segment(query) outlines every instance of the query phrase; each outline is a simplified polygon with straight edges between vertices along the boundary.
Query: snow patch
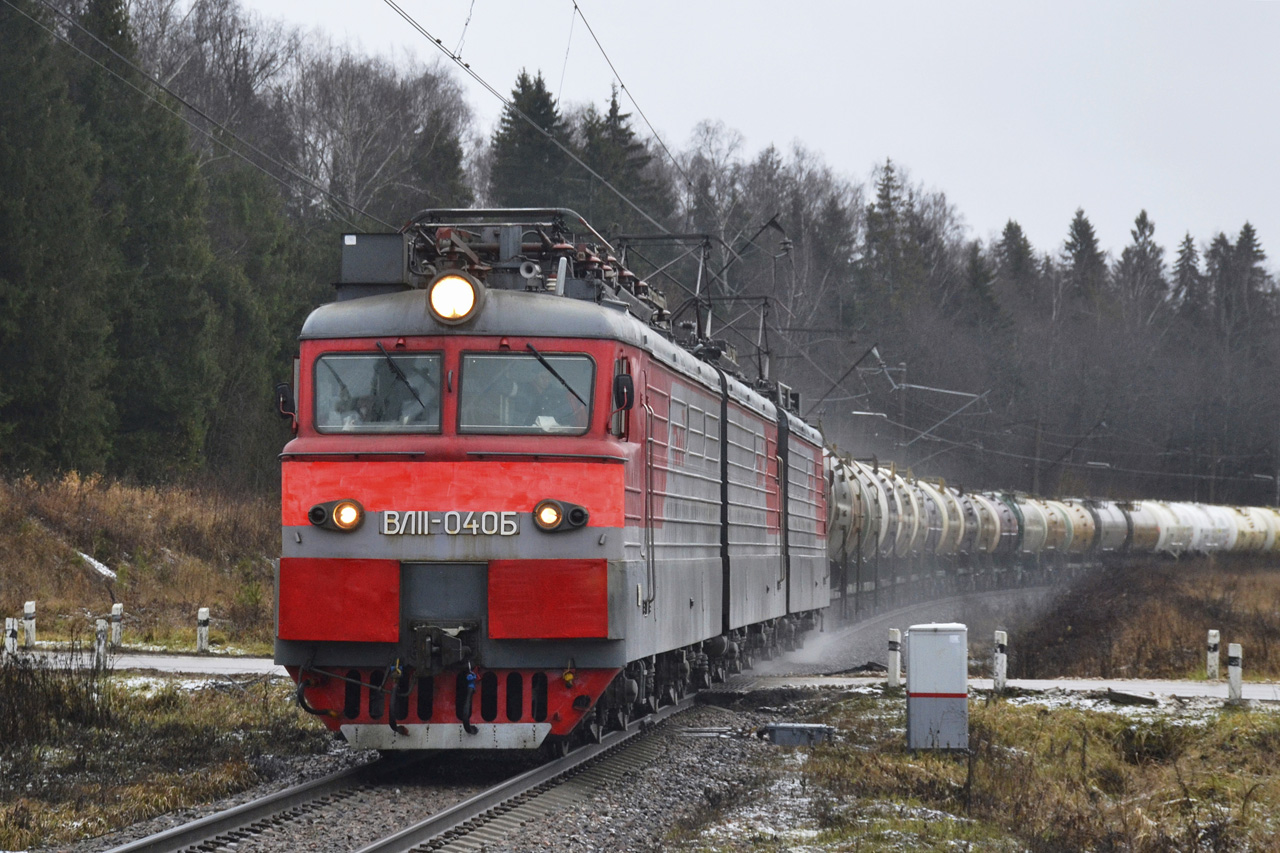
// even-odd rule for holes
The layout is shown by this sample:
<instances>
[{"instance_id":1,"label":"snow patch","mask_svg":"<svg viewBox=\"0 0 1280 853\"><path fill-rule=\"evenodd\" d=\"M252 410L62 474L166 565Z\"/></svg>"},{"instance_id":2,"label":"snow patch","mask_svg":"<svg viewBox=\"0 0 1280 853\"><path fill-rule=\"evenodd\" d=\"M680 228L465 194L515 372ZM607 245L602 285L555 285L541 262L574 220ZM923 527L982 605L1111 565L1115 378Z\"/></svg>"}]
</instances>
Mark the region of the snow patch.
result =
<instances>
[{"instance_id":1,"label":"snow patch","mask_svg":"<svg viewBox=\"0 0 1280 853\"><path fill-rule=\"evenodd\" d=\"M90 556L82 552L77 552L87 564L96 570L99 574L108 579L113 580L117 580L117 574L102 563Z\"/></svg>"}]
</instances>

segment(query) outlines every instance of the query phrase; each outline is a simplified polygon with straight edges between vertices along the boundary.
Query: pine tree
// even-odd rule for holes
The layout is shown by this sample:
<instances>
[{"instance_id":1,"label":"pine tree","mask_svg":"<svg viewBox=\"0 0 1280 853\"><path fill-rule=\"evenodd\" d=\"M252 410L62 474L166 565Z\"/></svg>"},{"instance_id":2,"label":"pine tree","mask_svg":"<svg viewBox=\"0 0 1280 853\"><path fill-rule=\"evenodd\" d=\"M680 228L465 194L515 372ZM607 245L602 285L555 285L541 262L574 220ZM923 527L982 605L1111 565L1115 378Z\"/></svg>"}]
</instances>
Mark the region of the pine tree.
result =
<instances>
[{"instance_id":1,"label":"pine tree","mask_svg":"<svg viewBox=\"0 0 1280 853\"><path fill-rule=\"evenodd\" d=\"M580 131L582 139L581 157L585 163L649 215L660 219L669 215L672 207L670 199L658 182L648 175L653 158L645 144L638 139L630 123L630 114L621 113L616 86L612 92L608 111L603 116L591 105L582 115ZM576 194L571 206L599 228L611 233L653 228L648 221L611 190L592 177L587 180L585 193Z\"/></svg>"},{"instance_id":2,"label":"pine tree","mask_svg":"<svg viewBox=\"0 0 1280 853\"><path fill-rule=\"evenodd\" d=\"M568 158L553 140L566 144L567 134L561 116L540 72L533 79L522 69L513 90L509 106L505 108L491 143L492 161L490 176L490 194L497 205L504 206L547 208L565 205L572 195L567 179ZM520 114L531 120L538 128L532 127Z\"/></svg>"},{"instance_id":3,"label":"pine tree","mask_svg":"<svg viewBox=\"0 0 1280 853\"><path fill-rule=\"evenodd\" d=\"M1167 298L1168 286L1165 277L1164 248L1154 242L1154 226L1144 209L1136 218L1131 234L1133 242L1124 249L1114 269L1112 279L1122 304L1136 311L1138 320L1149 323L1155 310Z\"/></svg>"},{"instance_id":4,"label":"pine tree","mask_svg":"<svg viewBox=\"0 0 1280 853\"><path fill-rule=\"evenodd\" d=\"M105 390L112 365L105 348L109 327L104 312L103 278L111 276L111 260L101 249L100 213L91 200L100 162L99 150L78 122L77 109L69 102L65 71L46 33L35 20L48 20L34 4L18 0L15 5L0 5L0 365L0 464L40 472L61 469L100 470L108 452L112 407Z\"/></svg>"},{"instance_id":5,"label":"pine tree","mask_svg":"<svg viewBox=\"0 0 1280 853\"><path fill-rule=\"evenodd\" d=\"M1095 305L1106 284L1107 268L1104 255L1099 247L1094 228L1082 209L1077 209L1070 226L1062 257L1065 266L1067 292L1074 297L1085 300Z\"/></svg>"},{"instance_id":6,"label":"pine tree","mask_svg":"<svg viewBox=\"0 0 1280 853\"><path fill-rule=\"evenodd\" d=\"M1006 224L1000 240L995 244L994 251L997 276L1016 293L1028 298L1034 298L1037 290L1037 280L1039 276L1039 263L1034 250L1019 224L1011 219Z\"/></svg>"},{"instance_id":7,"label":"pine tree","mask_svg":"<svg viewBox=\"0 0 1280 853\"><path fill-rule=\"evenodd\" d=\"M204 225L204 189L183 123L170 112L82 58L76 62L72 93L104 158L95 200L102 212L107 241L118 253L118 269L107 281L110 292L111 350L115 365L110 386L118 423L111 468L117 472L152 479L199 468L210 410L216 404L217 366L211 354L215 306L207 290L212 255ZM123 0L89 0L81 16L81 25L129 60L136 53ZM81 36L82 47L121 76L145 86L129 69L89 38Z\"/></svg>"},{"instance_id":8,"label":"pine tree","mask_svg":"<svg viewBox=\"0 0 1280 853\"><path fill-rule=\"evenodd\" d=\"M1206 283L1201 269L1199 252L1189 231L1179 245L1177 259L1173 268L1172 285L1173 299L1180 315L1193 319L1201 319L1208 316L1210 299L1206 289Z\"/></svg>"}]
</instances>

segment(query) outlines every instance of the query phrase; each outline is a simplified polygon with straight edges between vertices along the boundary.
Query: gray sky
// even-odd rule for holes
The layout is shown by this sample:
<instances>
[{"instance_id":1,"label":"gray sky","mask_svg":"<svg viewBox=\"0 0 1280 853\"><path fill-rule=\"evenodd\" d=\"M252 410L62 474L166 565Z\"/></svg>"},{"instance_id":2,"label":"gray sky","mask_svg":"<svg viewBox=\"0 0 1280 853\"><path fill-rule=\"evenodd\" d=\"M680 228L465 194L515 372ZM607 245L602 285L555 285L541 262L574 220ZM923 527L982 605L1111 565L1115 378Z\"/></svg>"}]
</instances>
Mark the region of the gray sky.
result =
<instances>
[{"instance_id":1,"label":"gray sky","mask_svg":"<svg viewBox=\"0 0 1280 853\"><path fill-rule=\"evenodd\" d=\"M1187 230L1202 244L1220 230L1234 236L1244 221L1254 222L1274 269L1280 262L1280 166L1277 162L1280 2L984 2L877 0L873 2L613 2L578 0L579 5L637 103L673 150L684 147L698 121L715 118L743 134L745 158L772 143L785 151L797 143L817 153L838 172L861 181L887 156L908 169L913 181L946 193L976 236L988 241L1012 217L1020 222L1037 249L1057 251L1076 207L1085 208L1104 248L1118 256L1137 212L1146 207L1170 256ZM460 43L463 59L500 92L508 95L520 69L539 70L564 103L607 102L613 75L570 0L399 0L403 8L452 50ZM442 55L378 0L244 0L251 8L384 55L411 53L427 61ZM468 78L465 89L486 134L502 109L500 103Z\"/></svg>"}]
</instances>

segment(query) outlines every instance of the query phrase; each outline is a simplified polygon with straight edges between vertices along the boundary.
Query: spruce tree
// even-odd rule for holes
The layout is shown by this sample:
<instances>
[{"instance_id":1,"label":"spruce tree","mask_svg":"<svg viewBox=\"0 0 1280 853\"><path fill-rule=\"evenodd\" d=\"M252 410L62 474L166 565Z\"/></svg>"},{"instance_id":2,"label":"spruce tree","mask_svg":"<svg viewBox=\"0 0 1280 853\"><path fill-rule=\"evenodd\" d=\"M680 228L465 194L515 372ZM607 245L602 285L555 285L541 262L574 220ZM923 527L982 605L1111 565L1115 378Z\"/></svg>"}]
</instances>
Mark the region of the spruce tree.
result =
<instances>
[{"instance_id":1,"label":"spruce tree","mask_svg":"<svg viewBox=\"0 0 1280 853\"><path fill-rule=\"evenodd\" d=\"M199 468L210 411L216 403L217 371L211 340L216 309L208 291L212 257L204 222L205 206L204 187L184 124L170 112L87 60L76 60L72 93L104 158L96 196L110 243L118 253L117 269L107 282L110 292L111 348L114 366L110 388L118 422L111 467L116 472L151 480ZM136 56L124 0L90 0L80 18L82 25L126 59ZM79 36L81 47L122 77L145 86L125 65L87 36Z\"/></svg>"},{"instance_id":2,"label":"spruce tree","mask_svg":"<svg viewBox=\"0 0 1280 853\"><path fill-rule=\"evenodd\" d=\"M1179 314L1194 320L1207 318L1210 305L1204 277L1201 271L1199 252L1189 231L1180 244L1172 275L1172 287L1173 297Z\"/></svg>"},{"instance_id":3,"label":"spruce tree","mask_svg":"<svg viewBox=\"0 0 1280 853\"><path fill-rule=\"evenodd\" d=\"M566 145L567 135L561 116L540 72L532 78L522 69L511 95L511 105L505 108L491 143L490 195L498 206L531 207L545 208L566 205L573 193L569 190L567 171L570 161L552 139ZM531 120L537 127L532 127L519 113Z\"/></svg>"},{"instance_id":4,"label":"spruce tree","mask_svg":"<svg viewBox=\"0 0 1280 853\"><path fill-rule=\"evenodd\" d=\"M98 149L78 122L77 109L68 99L66 75L48 34L34 20L48 21L43 11L25 0L15 0L16 5L0 5L0 365L0 465L39 472L62 469L100 470L106 460L113 409L105 391L112 364L105 349L109 327L104 311L104 283L112 277L111 257L102 251L101 211L92 203L100 158Z\"/></svg>"},{"instance_id":5,"label":"spruce tree","mask_svg":"<svg viewBox=\"0 0 1280 853\"><path fill-rule=\"evenodd\" d=\"M1095 304L1106 284L1107 270L1104 254L1099 247L1094 228L1082 209L1077 209L1069 228L1068 238L1065 242L1062 259L1066 269L1068 293Z\"/></svg>"},{"instance_id":6,"label":"spruce tree","mask_svg":"<svg viewBox=\"0 0 1280 853\"><path fill-rule=\"evenodd\" d=\"M608 113L602 114L592 105L581 116L582 160L649 215L659 219L670 214L672 203L660 184L647 174L653 158L645 144L638 139L630 123L630 114L621 112L617 89L613 88ZM597 179L590 177L586 183L584 192L575 195L572 206L599 229L614 233L637 229L652 230L651 224Z\"/></svg>"},{"instance_id":7,"label":"spruce tree","mask_svg":"<svg viewBox=\"0 0 1280 853\"><path fill-rule=\"evenodd\" d=\"M1123 304L1137 311L1140 319L1149 319L1158 304L1164 301L1168 288L1165 276L1164 249L1154 241L1155 226L1143 209L1135 220L1134 227L1131 231L1132 243L1123 250L1113 272L1113 283Z\"/></svg>"}]
</instances>

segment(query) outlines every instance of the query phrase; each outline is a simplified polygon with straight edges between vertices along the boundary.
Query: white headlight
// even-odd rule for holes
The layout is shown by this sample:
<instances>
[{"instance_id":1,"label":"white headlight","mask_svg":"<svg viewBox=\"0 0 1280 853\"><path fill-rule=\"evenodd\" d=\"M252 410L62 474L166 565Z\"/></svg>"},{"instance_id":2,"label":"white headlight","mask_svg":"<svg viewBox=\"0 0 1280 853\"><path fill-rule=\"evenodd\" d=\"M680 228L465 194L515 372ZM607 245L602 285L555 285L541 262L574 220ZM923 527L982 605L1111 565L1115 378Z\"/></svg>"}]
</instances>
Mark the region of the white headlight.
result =
<instances>
[{"instance_id":1,"label":"white headlight","mask_svg":"<svg viewBox=\"0 0 1280 853\"><path fill-rule=\"evenodd\" d=\"M463 321L472 314L477 305L479 285L469 277L458 273L446 273L435 280L430 286L429 299L432 310L441 321L453 323Z\"/></svg>"}]
</instances>

